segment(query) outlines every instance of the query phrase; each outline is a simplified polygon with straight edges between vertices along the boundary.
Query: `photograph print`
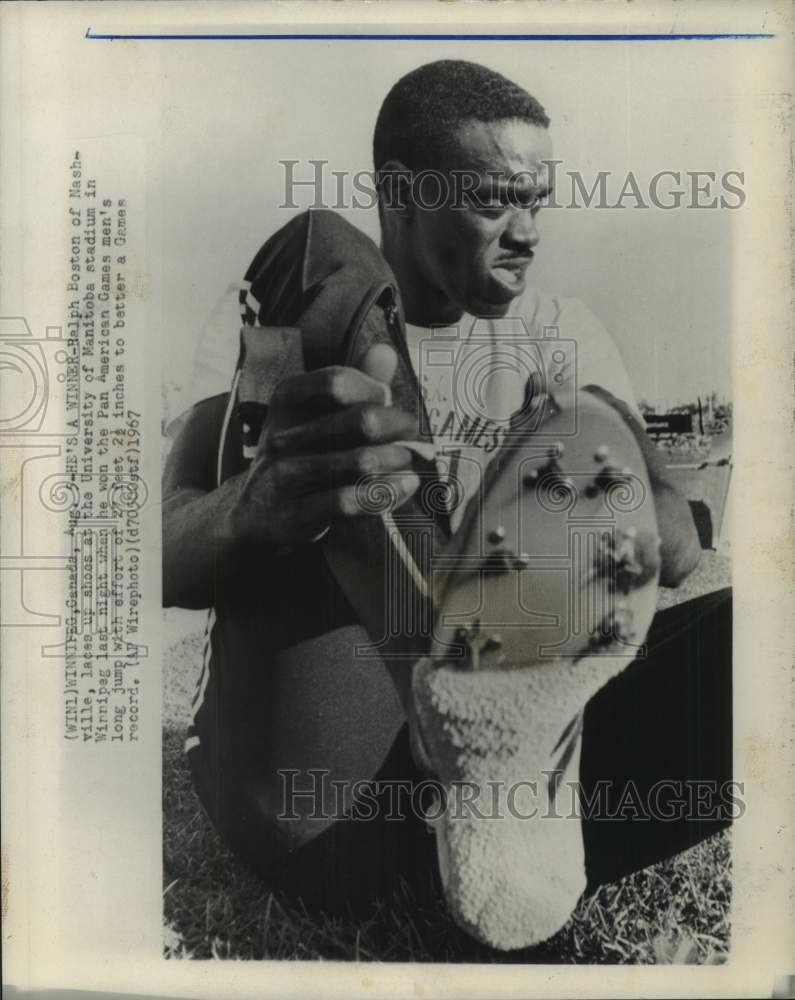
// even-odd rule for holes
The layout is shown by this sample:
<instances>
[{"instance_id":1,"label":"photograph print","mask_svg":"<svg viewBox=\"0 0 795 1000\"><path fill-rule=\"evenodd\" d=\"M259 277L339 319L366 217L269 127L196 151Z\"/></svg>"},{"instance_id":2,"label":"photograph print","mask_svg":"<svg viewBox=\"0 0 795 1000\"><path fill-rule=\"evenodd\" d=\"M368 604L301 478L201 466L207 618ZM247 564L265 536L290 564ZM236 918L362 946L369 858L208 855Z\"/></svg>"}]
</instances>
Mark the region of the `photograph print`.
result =
<instances>
[{"instance_id":1,"label":"photograph print","mask_svg":"<svg viewBox=\"0 0 795 1000\"><path fill-rule=\"evenodd\" d=\"M732 274L737 261L735 222L746 206L746 176L721 104L744 41L528 40L525 27L499 36L208 42L196 53L171 44L159 84L163 123L158 182L165 273L163 369L163 754L164 956L173 959L324 959L396 962L722 964L731 954L731 826L746 809L732 766Z\"/></svg>"}]
</instances>

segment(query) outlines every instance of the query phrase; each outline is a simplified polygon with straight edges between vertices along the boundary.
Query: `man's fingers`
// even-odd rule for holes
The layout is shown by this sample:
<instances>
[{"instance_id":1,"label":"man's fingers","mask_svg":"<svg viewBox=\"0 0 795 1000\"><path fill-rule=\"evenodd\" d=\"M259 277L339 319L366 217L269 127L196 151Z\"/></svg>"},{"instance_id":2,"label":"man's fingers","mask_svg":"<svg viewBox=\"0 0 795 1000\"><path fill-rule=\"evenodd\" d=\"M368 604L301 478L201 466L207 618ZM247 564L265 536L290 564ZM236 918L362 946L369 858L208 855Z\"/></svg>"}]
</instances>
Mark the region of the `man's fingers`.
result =
<instances>
[{"instance_id":1,"label":"man's fingers","mask_svg":"<svg viewBox=\"0 0 795 1000\"><path fill-rule=\"evenodd\" d=\"M279 384L274 392L271 403L272 409L290 409L301 407L310 409L327 410L359 404L370 404L385 405L390 401L388 387L370 375L351 367L333 366L286 377Z\"/></svg>"},{"instance_id":2,"label":"man's fingers","mask_svg":"<svg viewBox=\"0 0 795 1000\"><path fill-rule=\"evenodd\" d=\"M395 350L390 345L383 343L378 343L369 348L361 362L361 370L367 375L386 386L390 385L397 369L398 358ZM386 405L391 404L391 389L390 396L386 401Z\"/></svg>"},{"instance_id":3,"label":"man's fingers","mask_svg":"<svg viewBox=\"0 0 795 1000\"><path fill-rule=\"evenodd\" d=\"M391 474L382 481L385 488L376 492L366 489L362 484L346 486L300 498L296 503L296 520L306 525L307 533L311 536L317 533L318 528L337 521L351 518L376 515L402 506L418 489L420 481L415 472Z\"/></svg>"},{"instance_id":4,"label":"man's fingers","mask_svg":"<svg viewBox=\"0 0 795 1000\"><path fill-rule=\"evenodd\" d=\"M270 430L267 435L266 450L276 456L280 455L321 452L326 450L339 451L363 446L385 444L400 440L411 440L417 436L416 420L403 411L390 407L365 404L347 407L337 412L299 424Z\"/></svg>"},{"instance_id":5,"label":"man's fingers","mask_svg":"<svg viewBox=\"0 0 795 1000\"><path fill-rule=\"evenodd\" d=\"M321 454L290 456L273 464L272 473L276 477L277 487L284 496L296 496L325 489L330 490L381 474L412 470L413 453L404 446L388 444L370 446L339 452L329 452Z\"/></svg>"}]
</instances>

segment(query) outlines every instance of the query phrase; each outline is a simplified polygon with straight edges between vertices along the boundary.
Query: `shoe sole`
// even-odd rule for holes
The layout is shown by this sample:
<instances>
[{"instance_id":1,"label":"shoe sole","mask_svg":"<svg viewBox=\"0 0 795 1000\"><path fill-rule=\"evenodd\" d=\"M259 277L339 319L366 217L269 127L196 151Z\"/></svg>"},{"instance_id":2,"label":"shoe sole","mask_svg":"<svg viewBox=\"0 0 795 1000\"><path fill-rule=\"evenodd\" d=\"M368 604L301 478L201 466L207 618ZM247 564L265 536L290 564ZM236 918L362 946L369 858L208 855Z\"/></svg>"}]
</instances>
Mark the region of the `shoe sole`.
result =
<instances>
[{"instance_id":1,"label":"shoe sole","mask_svg":"<svg viewBox=\"0 0 795 1000\"><path fill-rule=\"evenodd\" d=\"M586 884L581 828L567 801L561 810L560 792L578 781L581 713L592 696L639 655L655 609L659 565L657 527L650 485L640 449L620 416L607 404L586 393L577 394L577 432L557 441L555 435L572 426L569 413L552 417L539 435L504 450L489 469L482 502L470 505L461 528L435 570L434 587L439 595L432 653L415 665L412 678L414 710L412 742L420 761L445 786L446 808L432 820L446 900L456 921L477 939L502 951L532 945L554 934L569 918Z\"/></svg>"}]
</instances>

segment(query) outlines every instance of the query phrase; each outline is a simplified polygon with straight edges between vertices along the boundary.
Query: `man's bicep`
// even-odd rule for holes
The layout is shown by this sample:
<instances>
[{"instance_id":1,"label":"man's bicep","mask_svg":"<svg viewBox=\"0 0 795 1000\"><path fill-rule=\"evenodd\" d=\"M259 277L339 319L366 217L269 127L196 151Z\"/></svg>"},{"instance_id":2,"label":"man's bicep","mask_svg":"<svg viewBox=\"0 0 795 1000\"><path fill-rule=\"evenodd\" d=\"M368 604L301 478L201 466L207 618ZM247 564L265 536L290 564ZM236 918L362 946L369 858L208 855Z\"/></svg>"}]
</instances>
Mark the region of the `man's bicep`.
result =
<instances>
[{"instance_id":1,"label":"man's bicep","mask_svg":"<svg viewBox=\"0 0 795 1000\"><path fill-rule=\"evenodd\" d=\"M229 398L228 394L222 394L200 402L193 406L184 419L173 444L167 460L163 478L163 500L183 490L201 490L208 493L217 486L216 476L217 458L221 430Z\"/></svg>"}]
</instances>

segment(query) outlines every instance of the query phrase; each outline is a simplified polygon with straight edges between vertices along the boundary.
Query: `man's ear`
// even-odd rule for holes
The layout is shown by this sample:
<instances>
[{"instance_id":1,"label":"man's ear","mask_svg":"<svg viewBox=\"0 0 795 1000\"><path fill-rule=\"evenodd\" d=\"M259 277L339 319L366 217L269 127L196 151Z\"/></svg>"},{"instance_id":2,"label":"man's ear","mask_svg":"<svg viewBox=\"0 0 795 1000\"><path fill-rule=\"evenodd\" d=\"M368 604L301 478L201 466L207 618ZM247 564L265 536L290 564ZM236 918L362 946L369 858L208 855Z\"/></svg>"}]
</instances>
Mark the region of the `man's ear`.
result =
<instances>
[{"instance_id":1,"label":"man's ear","mask_svg":"<svg viewBox=\"0 0 795 1000\"><path fill-rule=\"evenodd\" d=\"M398 216L408 219L413 215L415 209L412 193L412 171L399 160L387 160L377 172L376 180L379 197L379 205L382 210L393 212Z\"/></svg>"}]
</instances>

